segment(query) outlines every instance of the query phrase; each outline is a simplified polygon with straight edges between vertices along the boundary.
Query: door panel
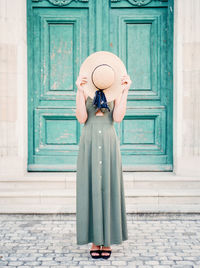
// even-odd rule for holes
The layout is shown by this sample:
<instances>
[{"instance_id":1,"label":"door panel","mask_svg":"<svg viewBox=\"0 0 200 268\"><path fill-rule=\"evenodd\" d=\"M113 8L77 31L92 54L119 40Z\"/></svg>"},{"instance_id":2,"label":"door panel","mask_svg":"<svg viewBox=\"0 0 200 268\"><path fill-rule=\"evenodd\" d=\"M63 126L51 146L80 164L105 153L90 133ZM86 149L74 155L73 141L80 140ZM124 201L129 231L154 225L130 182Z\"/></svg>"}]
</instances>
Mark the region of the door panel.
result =
<instances>
[{"instance_id":1,"label":"door panel","mask_svg":"<svg viewBox=\"0 0 200 268\"><path fill-rule=\"evenodd\" d=\"M106 50L113 52L121 58L125 64L132 81L128 95L126 115L120 124L115 123L115 127L120 140L120 145L124 170L154 170L159 171L172 170L173 157L172 136L172 113L173 93L172 88L173 10L172 1L146 0L101 0L97 1L79 0L27 0L28 64L28 98L29 102L28 109L28 171L76 171L76 165L79 141L83 124L79 123L75 116L76 102L76 87L75 82L78 75L80 66L86 57L95 51Z\"/></svg>"},{"instance_id":2,"label":"door panel","mask_svg":"<svg viewBox=\"0 0 200 268\"><path fill-rule=\"evenodd\" d=\"M73 170L76 162L78 144L81 131L81 127L75 116L75 80L79 72L79 67L82 61L87 55L88 43L87 45L88 32L84 30L88 27L88 10L80 8L72 9L57 8L46 6L44 9L44 0L42 9L39 5L32 10L33 22L33 46L31 47L33 51L33 86L32 91L34 102L32 107L33 117L29 117L34 127L29 129L29 146L33 148L29 152L29 163L28 168L30 171L35 170L54 171Z\"/></svg>"},{"instance_id":3,"label":"door panel","mask_svg":"<svg viewBox=\"0 0 200 268\"><path fill-rule=\"evenodd\" d=\"M169 32L168 25L168 14L169 10L168 5L161 3L161 7L157 6L159 1L154 1L157 5L153 7L153 1L151 1L151 6L141 6L136 8L135 5L130 5L130 1L112 1L112 7L110 10L110 41L112 45L112 52L119 55L125 64L132 81L128 96L127 111L123 121L118 127L117 131L120 138L121 150L123 154L123 167L127 170L172 170L172 144L167 142L172 138L172 125L169 124L172 119L172 114L170 109L171 101L169 92L171 89L168 80L168 56L171 52L168 46L168 36Z\"/></svg>"}]
</instances>

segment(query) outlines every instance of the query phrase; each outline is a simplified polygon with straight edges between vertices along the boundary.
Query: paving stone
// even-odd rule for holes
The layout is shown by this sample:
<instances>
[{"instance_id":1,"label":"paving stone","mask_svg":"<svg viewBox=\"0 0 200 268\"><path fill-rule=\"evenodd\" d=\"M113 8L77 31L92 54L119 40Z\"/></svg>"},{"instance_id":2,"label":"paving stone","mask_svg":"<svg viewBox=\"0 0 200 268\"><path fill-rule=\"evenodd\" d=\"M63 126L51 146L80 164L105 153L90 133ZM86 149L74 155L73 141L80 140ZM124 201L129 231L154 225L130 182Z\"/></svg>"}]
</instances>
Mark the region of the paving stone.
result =
<instances>
[{"instance_id":1,"label":"paving stone","mask_svg":"<svg viewBox=\"0 0 200 268\"><path fill-rule=\"evenodd\" d=\"M8 266L18 266L23 264L23 262L19 261L15 261L17 262L10 262L9 261Z\"/></svg>"},{"instance_id":2,"label":"paving stone","mask_svg":"<svg viewBox=\"0 0 200 268\"><path fill-rule=\"evenodd\" d=\"M97 267L104 268L108 267L115 268L135 268L200 268L200 239L200 216L194 214L190 215L186 214L182 215L178 214L171 215L165 214L144 214L127 214L128 232L128 239L121 244L115 245L111 245L112 249L112 255L108 260L98 259L92 259L89 253L91 247L91 243L83 245L76 245L76 215L70 214L40 214L36 215L22 214L4 214L0 215L0 268L4 267L31 268L58 268L67 268L88 268Z\"/></svg>"},{"instance_id":3,"label":"paving stone","mask_svg":"<svg viewBox=\"0 0 200 268\"><path fill-rule=\"evenodd\" d=\"M122 267L120 266L126 265L126 261L112 261L112 265L118 266Z\"/></svg>"}]
</instances>

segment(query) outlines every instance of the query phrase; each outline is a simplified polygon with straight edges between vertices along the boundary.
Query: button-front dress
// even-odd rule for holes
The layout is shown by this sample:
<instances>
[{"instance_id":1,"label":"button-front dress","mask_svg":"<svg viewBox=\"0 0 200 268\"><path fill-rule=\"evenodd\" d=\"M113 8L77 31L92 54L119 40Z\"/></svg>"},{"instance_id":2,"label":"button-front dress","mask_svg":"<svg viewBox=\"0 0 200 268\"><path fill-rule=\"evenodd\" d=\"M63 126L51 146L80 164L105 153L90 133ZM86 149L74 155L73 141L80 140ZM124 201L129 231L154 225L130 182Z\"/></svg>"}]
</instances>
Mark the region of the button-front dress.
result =
<instances>
[{"instance_id":1,"label":"button-front dress","mask_svg":"<svg viewBox=\"0 0 200 268\"><path fill-rule=\"evenodd\" d=\"M96 109L93 105L93 99L88 96L86 102L86 106L88 117L82 129L79 144L79 150L77 160L76 187L76 237L78 245L86 244L91 242L97 245L104 245L106 248L113 244L119 244L128 239L125 199L120 144L118 137L115 130L113 118L114 101L108 102L110 112L105 108L103 116L95 116Z\"/></svg>"}]
</instances>

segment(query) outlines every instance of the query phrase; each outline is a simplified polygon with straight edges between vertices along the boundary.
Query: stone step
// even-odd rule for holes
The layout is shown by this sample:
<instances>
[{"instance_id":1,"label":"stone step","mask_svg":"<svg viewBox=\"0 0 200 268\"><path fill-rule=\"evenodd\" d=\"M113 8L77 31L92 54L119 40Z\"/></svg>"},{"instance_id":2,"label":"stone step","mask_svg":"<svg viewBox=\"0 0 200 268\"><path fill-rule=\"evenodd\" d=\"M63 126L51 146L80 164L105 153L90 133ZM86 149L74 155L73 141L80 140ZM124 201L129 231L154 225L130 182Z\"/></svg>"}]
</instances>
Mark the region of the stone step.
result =
<instances>
[{"instance_id":1,"label":"stone step","mask_svg":"<svg viewBox=\"0 0 200 268\"><path fill-rule=\"evenodd\" d=\"M123 175L124 179L124 183L125 189L135 188L148 189L170 189L174 188L185 189L191 189L196 188L200 189L200 177L186 177L176 176L175 174L168 172L124 172ZM36 191L39 190L45 190L70 189L74 189L76 186L76 172L66 173L57 175L50 173L37 174L33 173L22 178L14 178L4 177L0 179L0 191L25 190L31 189Z\"/></svg>"},{"instance_id":2,"label":"stone step","mask_svg":"<svg viewBox=\"0 0 200 268\"><path fill-rule=\"evenodd\" d=\"M26 191L0 191L0 213L75 213L76 209L76 190L66 189L64 190ZM187 189L183 190L175 189L168 190L162 189L158 191L154 189L149 189L147 190L134 188L136 189L125 189L126 196L125 197L126 201L127 213L144 212L200 212L200 193L198 189Z\"/></svg>"},{"instance_id":3,"label":"stone step","mask_svg":"<svg viewBox=\"0 0 200 268\"><path fill-rule=\"evenodd\" d=\"M76 209L76 175L75 171L70 173L62 173L58 174L46 173L31 173L21 178L13 178L5 177L0 179L0 213L75 213ZM144 212L195 212L200 212L200 177L187 177L177 176L173 173L167 172L123 172L124 180L126 204L126 209L127 213Z\"/></svg>"},{"instance_id":4,"label":"stone step","mask_svg":"<svg viewBox=\"0 0 200 268\"><path fill-rule=\"evenodd\" d=\"M28 203L22 202L24 203L6 204L5 206L1 206L0 210L0 214L13 214L17 213L26 214L51 214L64 213L75 214L76 208L75 204L64 204L58 203L60 204L54 203L56 204L40 203L37 204L33 203ZM199 213L200 211L200 204L194 203L186 204L184 203L180 204L164 203L158 202L160 203L149 204L149 203L141 204L143 203L137 204L127 204L126 206L126 210L127 214L132 213Z\"/></svg>"},{"instance_id":5,"label":"stone step","mask_svg":"<svg viewBox=\"0 0 200 268\"><path fill-rule=\"evenodd\" d=\"M185 197L200 197L200 193L199 189L149 189L145 189L135 188L133 189L125 189L125 195L127 199L133 197ZM53 190L47 190L35 191L28 189L30 190L22 191L17 191L13 190L7 191L0 191L0 198L6 198L13 197L11 198L17 197L15 198L26 197L55 197L60 198L58 197L71 198L75 198L76 196L76 189Z\"/></svg>"}]
</instances>

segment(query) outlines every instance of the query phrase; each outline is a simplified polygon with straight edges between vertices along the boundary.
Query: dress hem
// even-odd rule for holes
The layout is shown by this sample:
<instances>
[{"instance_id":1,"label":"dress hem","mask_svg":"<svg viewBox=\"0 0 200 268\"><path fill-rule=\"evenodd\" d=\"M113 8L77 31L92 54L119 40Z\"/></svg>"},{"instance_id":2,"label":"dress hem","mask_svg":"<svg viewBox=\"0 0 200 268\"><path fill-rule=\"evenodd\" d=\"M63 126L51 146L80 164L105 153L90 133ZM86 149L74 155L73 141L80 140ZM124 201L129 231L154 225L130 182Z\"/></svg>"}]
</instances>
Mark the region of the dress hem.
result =
<instances>
[{"instance_id":1,"label":"dress hem","mask_svg":"<svg viewBox=\"0 0 200 268\"><path fill-rule=\"evenodd\" d=\"M123 239L120 241L111 242L108 246L108 244L106 245L102 243L96 243L92 240L89 240L85 242L77 242L77 245L83 245L91 243L94 243L96 245L102 245L106 247L110 247L112 245L117 244L121 244L125 241L129 239L128 238L124 238L126 239Z\"/></svg>"}]
</instances>

